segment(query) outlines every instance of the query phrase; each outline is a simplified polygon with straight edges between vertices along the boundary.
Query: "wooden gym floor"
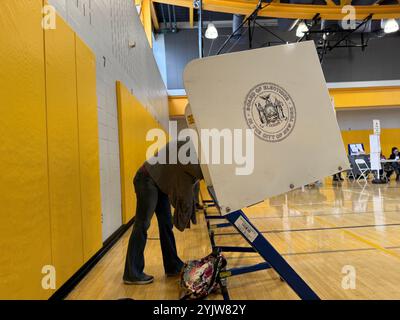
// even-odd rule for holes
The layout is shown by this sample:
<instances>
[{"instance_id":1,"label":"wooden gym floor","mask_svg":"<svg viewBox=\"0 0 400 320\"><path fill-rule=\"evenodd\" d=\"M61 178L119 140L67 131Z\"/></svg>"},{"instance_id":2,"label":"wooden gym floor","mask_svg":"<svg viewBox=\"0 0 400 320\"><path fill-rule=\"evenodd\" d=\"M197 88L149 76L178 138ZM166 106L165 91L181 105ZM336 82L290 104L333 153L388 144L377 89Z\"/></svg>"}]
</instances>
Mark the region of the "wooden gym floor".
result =
<instances>
[{"instance_id":1,"label":"wooden gym floor","mask_svg":"<svg viewBox=\"0 0 400 320\"><path fill-rule=\"evenodd\" d=\"M273 245L322 299L400 299L400 184L393 181L388 185L376 185L346 181L340 184L336 184L327 179L323 186L307 187L303 190L296 190L285 195L273 198L245 211L252 221ZM153 221L146 250L146 272L155 276L155 282L147 286L126 286L121 281L126 251L130 230L122 238L75 289L67 299L110 299L131 298L136 300L149 299L179 299L178 278L166 278L163 273L161 251L158 239L157 223ZM227 279L230 299L298 299L285 282L281 282L272 269ZM203 214L199 212L199 224L182 233L175 231L179 255L184 260L200 258L210 253L210 245ZM217 230L216 243L222 245L247 245L232 228ZM254 253L226 254L229 267L240 266L262 262ZM348 288L349 271L355 271L354 288ZM215 294L209 299L222 299L221 295Z\"/></svg>"}]
</instances>

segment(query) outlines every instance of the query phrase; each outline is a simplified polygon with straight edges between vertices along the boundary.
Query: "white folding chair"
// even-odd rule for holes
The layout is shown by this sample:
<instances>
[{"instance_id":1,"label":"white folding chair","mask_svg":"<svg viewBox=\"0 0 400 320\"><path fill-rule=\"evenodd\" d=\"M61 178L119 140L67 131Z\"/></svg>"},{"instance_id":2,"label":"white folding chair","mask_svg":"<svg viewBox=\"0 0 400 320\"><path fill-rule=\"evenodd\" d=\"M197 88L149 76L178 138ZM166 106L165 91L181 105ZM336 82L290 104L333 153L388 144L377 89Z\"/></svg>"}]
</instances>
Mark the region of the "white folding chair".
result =
<instances>
[{"instance_id":1,"label":"white folding chair","mask_svg":"<svg viewBox=\"0 0 400 320\"><path fill-rule=\"evenodd\" d=\"M371 171L368 165L364 159L355 159L355 162L357 166L359 171L360 171L360 175L357 180L358 182L362 177L366 182L368 179L368 177Z\"/></svg>"}]
</instances>

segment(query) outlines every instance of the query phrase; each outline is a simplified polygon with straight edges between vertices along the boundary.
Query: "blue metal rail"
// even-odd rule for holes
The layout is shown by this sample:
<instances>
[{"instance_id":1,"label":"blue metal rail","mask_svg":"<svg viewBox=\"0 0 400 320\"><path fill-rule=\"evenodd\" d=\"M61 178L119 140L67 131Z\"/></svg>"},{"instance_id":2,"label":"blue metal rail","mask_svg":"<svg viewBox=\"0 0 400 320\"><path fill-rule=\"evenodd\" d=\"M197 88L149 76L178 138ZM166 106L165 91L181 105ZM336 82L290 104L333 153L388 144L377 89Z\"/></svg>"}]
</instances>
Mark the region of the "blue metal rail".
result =
<instances>
[{"instance_id":1,"label":"blue metal rail","mask_svg":"<svg viewBox=\"0 0 400 320\"><path fill-rule=\"evenodd\" d=\"M268 263L264 262L265 263L261 263L254 265L241 267L229 269L220 273L220 277L222 278L226 278L247 273L255 272L263 270L270 269L271 267Z\"/></svg>"},{"instance_id":2,"label":"blue metal rail","mask_svg":"<svg viewBox=\"0 0 400 320\"><path fill-rule=\"evenodd\" d=\"M208 215L205 206L204 211L210 238L212 249L221 252L229 252L258 253L265 261L265 262L249 266L234 268L222 271L220 275L222 280L220 284L224 299L229 299L225 281L229 277L273 268L279 275L296 293L301 299L308 300L319 300L318 296L284 259L279 253L250 221L242 210L237 211L230 213L225 216L215 215ZM225 246L217 246L215 242L213 229L224 228L227 227L234 227L238 232L248 243L251 247ZM227 220L229 223L224 223L211 225L209 220Z\"/></svg>"},{"instance_id":3,"label":"blue metal rail","mask_svg":"<svg viewBox=\"0 0 400 320\"><path fill-rule=\"evenodd\" d=\"M269 242L257 229L249 220L242 210L240 210L228 214L224 216L237 230L243 237L280 276L296 293L301 299L308 300L319 300L319 297L285 260L274 248Z\"/></svg>"}]
</instances>

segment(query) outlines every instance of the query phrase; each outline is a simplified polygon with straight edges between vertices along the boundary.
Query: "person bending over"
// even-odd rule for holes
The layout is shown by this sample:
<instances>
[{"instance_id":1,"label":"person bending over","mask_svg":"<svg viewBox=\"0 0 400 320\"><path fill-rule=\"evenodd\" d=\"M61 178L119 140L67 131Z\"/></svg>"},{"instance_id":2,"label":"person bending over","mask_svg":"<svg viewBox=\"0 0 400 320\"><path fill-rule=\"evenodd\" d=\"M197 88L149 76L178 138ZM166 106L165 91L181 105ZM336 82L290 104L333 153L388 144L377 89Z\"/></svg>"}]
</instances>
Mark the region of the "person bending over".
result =
<instances>
[{"instance_id":1,"label":"person bending over","mask_svg":"<svg viewBox=\"0 0 400 320\"><path fill-rule=\"evenodd\" d=\"M399 181L400 177L400 165L399 160L400 162L400 156L399 151L397 147L393 147L392 149L392 153L389 158L390 160L394 160L398 161L396 162L391 163L392 168L393 168L396 173L396 181Z\"/></svg>"},{"instance_id":2,"label":"person bending over","mask_svg":"<svg viewBox=\"0 0 400 320\"><path fill-rule=\"evenodd\" d=\"M147 234L154 211L157 217L164 269L167 276L175 276L179 274L184 264L178 256L173 231L173 224L178 230L183 231L190 226L190 221L195 222L195 202L194 187L197 182L203 178L197 159L188 164L183 164L178 157L178 152L188 142L176 141L168 144L152 159L146 161L136 174L134 181L134 186L137 198L135 222L128 246L123 279L124 283L130 285L140 285L152 283L154 279L153 276L144 273L145 262L144 254L147 238ZM176 153L174 157L177 161L169 161L171 153ZM165 159L167 163L155 163L156 159ZM173 220L171 213L171 203L175 210ZM190 154L189 149L186 154Z\"/></svg>"}]
</instances>

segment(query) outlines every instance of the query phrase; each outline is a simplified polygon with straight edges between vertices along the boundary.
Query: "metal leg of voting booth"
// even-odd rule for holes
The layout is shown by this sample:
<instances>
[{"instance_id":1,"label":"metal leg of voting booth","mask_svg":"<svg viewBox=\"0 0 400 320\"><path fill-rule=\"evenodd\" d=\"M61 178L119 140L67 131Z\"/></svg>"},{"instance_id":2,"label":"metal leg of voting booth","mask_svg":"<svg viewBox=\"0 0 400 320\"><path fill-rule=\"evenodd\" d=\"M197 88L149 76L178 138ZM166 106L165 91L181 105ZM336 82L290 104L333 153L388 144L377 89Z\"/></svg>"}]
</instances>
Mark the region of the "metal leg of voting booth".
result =
<instances>
[{"instance_id":1,"label":"metal leg of voting booth","mask_svg":"<svg viewBox=\"0 0 400 320\"><path fill-rule=\"evenodd\" d=\"M269 242L257 229L249 220L242 210L240 210L228 214L224 216L231 224L243 237L258 254L264 259L266 264L275 270L280 276L295 292L301 299L308 300L319 300L318 296L298 274L294 270L275 249Z\"/></svg>"},{"instance_id":2,"label":"metal leg of voting booth","mask_svg":"<svg viewBox=\"0 0 400 320\"><path fill-rule=\"evenodd\" d=\"M204 210L211 244L213 251L222 252L230 252L257 253L266 261L253 265L223 270L220 274L221 281L220 286L225 300L229 299L226 283L227 278L238 275L269 269L271 268L276 271L279 275L296 293L301 299L308 300L318 300L319 298L316 294L272 246L269 242L257 229L249 220L242 210L236 211L223 216L219 215L209 215L206 208L211 206L209 202ZM224 246L220 246L216 245L214 235L214 229L226 228L227 227L234 227L238 232L250 245L250 247ZM227 223L210 224L210 220L221 220L223 219L227 220Z\"/></svg>"}]
</instances>

